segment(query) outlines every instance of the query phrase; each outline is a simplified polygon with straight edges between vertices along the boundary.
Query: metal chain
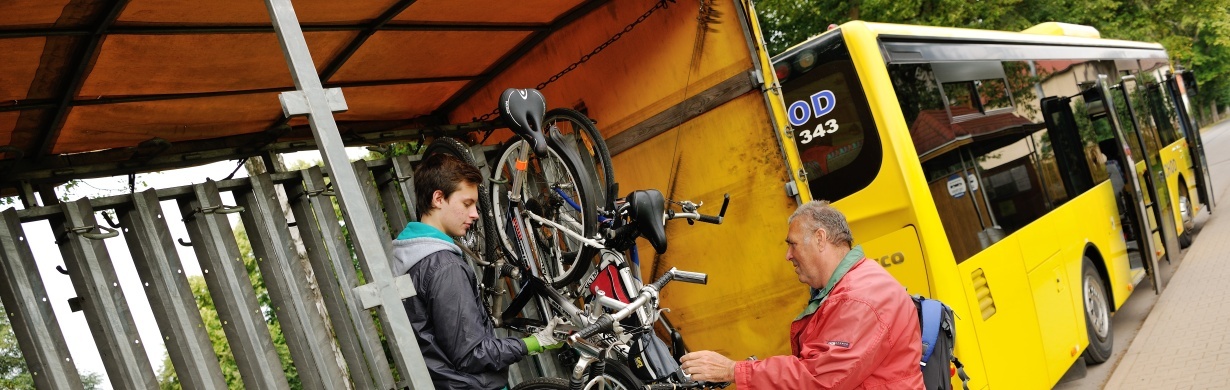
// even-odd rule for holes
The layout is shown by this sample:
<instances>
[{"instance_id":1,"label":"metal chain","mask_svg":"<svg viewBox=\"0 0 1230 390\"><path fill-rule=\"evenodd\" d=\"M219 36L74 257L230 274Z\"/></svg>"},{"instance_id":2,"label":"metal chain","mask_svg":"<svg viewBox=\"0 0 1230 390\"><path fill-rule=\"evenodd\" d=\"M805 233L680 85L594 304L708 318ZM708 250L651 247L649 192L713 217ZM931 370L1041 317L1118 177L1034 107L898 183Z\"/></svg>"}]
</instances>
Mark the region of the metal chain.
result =
<instances>
[{"instance_id":1,"label":"metal chain","mask_svg":"<svg viewBox=\"0 0 1230 390\"><path fill-rule=\"evenodd\" d=\"M615 34L606 41L598 46L589 53L581 56L579 60L569 65L562 70L545 81L535 86L535 89L541 90L558 79L574 70L618 40L625 34L631 31L638 25L644 21L657 10L667 8L669 3L674 3L676 0L659 0L655 5L631 23L626 26L619 32ZM498 108L490 112L474 119L476 121L485 121L500 113Z\"/></svg>"}]
</instances>

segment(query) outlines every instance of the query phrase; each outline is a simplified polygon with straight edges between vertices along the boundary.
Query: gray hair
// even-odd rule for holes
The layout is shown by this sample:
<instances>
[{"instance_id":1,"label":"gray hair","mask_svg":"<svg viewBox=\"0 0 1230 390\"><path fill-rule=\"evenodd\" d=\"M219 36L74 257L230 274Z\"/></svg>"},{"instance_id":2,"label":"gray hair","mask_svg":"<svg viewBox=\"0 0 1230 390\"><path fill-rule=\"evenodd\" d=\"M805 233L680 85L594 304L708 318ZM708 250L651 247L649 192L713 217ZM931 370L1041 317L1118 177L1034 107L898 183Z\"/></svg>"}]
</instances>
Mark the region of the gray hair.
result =
<instances>
[{"instance_id":1,"label":"gray hair","mask_svg":"<svg viewBox=\"0 0 1230 390\"><path fill-rule=\"evenodd\" d=\"M847 247L852 247L853 238L847 221L844 215L827 201L823 200L813 200L799 207L788 219L788 223L792 223L796 217L804 217L803 221L811 233L821 229L825 230L827 234L827 241L835 245L843 245Z\"/></svg>"}]
</instances>

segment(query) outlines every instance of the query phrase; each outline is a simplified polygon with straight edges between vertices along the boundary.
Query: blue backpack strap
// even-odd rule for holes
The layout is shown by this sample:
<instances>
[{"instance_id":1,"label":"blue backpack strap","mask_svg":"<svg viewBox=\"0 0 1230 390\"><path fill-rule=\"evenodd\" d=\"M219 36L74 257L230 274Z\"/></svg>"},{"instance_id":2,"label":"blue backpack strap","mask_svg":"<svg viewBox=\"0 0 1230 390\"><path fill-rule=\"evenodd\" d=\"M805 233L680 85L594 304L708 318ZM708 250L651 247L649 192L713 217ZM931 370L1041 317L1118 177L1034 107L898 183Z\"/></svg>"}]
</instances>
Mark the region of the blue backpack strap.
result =
<instances>
[{"instance_id":1,"label":"blue backpack strap","mask_svg":"<svg viewBox=\"0 0 1230 390\"><path fill-rule=\"evenodd\" d=\"M941 318L942 305L939 301L923 298L921 301L921 316L922 322L921 326L923 349L921 364L925 366L934 350L939 334Z\"/></svg>"}]
</instances>

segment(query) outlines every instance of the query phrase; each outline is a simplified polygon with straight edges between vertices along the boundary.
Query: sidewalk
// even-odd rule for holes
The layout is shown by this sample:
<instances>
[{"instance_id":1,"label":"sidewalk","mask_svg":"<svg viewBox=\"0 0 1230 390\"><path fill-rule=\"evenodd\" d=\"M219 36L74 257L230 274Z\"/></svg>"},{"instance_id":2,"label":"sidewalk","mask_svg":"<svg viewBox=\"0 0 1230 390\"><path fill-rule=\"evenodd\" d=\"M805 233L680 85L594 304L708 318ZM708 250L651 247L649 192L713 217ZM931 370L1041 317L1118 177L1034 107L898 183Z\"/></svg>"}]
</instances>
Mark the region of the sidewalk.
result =
<instances>
[{"instance_id":1,"label":"sidewalk","mask_svg":"<svg viewBox=\"0 0 1230 390\"><path fill-rule=\"evenodd\" d=\"M1230 251L1230 222L1224 211L1210 216L1203 228L1159 298L1127 352L1113 372L1105 389L1225 389L1230 382L1230 267L1224 254Z\"/></svg>"}]
</instances>

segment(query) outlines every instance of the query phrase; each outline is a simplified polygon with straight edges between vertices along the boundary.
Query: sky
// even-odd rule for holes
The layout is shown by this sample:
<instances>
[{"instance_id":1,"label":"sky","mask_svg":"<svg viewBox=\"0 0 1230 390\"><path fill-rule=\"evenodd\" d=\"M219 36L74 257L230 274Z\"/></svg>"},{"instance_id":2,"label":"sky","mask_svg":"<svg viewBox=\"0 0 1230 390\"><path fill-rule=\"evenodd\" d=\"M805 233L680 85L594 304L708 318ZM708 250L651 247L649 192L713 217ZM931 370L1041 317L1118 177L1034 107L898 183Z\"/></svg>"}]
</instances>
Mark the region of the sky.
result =
<instances>
[{"instance_id":1,"label":"sky","mask_svg":"<svg viewBox=\"0 0 1230 390\"><path fill-rule=\"evenodd\" d=\"M83 373L92 372L105 376L101 388L111 388L102 362L82 312L71 312L66 302L77 295L69 277L58 272L55 266L64 264L49 225L45 220L26 223L22 226L32 250L56 317L77 369ZM139 343L143 346L155 373L161 369L165 352L165 347L124 238L115 236L104 241L139 334ZM219 181L235 169L238 161L223 161L195 167L137 175L136 192L151 188L168 188L202 183L208 178ZM126 176L85 180L69 192L68 200L74 201L82 197L94 198L128 193L128 182ZM202 274L192 247L175 245L186 276ZM321 161L318 151L306 151L283 155L287 166L302 160ZM182 220L175 200L161 201L166 221L178 221ZM168 223L172 238L188 240L187 232L183 223ZM369 152L362 148L347 148L351 160L360 158ZM229 192L221 192L222 204L235 205L234 199ZM239 223L239 214L230 214L232 227ZM241 167L234 177L247 177L246 171ZM21 208L20 204L0 205L0 210L12 207ZM59 187L56 194L63 199L64 191ZM106 222L96 213L100 223Z\"/></svg>"}]
</instances>

